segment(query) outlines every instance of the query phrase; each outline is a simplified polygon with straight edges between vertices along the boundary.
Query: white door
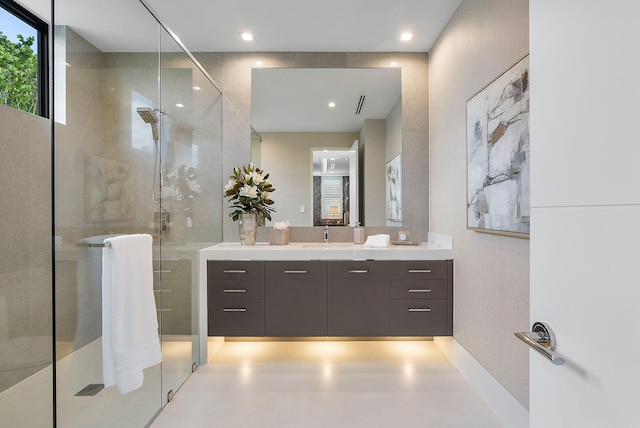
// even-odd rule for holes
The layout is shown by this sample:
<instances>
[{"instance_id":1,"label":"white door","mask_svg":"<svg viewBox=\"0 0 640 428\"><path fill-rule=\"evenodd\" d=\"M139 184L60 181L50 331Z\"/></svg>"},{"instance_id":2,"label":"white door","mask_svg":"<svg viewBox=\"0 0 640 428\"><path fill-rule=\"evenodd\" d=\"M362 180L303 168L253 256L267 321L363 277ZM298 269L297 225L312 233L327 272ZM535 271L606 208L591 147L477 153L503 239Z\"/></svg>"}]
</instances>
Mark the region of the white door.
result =
<instances>
[{"instance_id":1,"label":"white door","mask_svg":"<svg viewBox=\"0 0 640 428\"><path fill-rule=\"evenodd\" d=\"M633 0L596 1L592 0L530 0L531 128L532 165L531 298L531 321L545 321L553 328L557 339L557 350L567 361L558 367L532 351L530 358L530 428L609 428L640 427L640 214L640 2Z\"/></svg>"}]
</instances>

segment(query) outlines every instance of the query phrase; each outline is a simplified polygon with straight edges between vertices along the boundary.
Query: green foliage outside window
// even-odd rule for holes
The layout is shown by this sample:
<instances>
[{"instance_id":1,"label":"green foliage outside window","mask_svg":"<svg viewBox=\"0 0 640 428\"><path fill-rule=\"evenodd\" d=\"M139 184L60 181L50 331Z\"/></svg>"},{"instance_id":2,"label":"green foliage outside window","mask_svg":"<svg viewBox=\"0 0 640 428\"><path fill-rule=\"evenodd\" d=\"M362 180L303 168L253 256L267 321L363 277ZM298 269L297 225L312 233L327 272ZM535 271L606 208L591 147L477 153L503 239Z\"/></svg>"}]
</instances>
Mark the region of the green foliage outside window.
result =
<instances>
[{"instance_id":1,"label":"green foliage outside window","mask_svg":"<svg viewBox=\"0 0 640 428\"><path fill-rule=\"evenodd\" d=\"M21 35L17 36L18 41L14 43L10 40L0 31L0 102L4 104L29 113L36 114L38 105L38 57L31 48L36 38L32 37L25 38Z\"/></svg>"}]
</instances>

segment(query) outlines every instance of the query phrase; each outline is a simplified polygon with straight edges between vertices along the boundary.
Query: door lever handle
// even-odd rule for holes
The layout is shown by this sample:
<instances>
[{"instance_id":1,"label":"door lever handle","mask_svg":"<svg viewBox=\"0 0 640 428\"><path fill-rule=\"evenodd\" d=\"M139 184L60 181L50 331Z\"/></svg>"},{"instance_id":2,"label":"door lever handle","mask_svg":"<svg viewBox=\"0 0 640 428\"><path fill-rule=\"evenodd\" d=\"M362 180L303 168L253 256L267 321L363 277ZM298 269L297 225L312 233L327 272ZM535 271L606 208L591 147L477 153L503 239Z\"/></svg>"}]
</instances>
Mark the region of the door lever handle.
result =
<instances>
[{"instance_id":1,"label":"door lever handle","mask_svg":"<svg viewBox=\"0 0 640 428\"><path fill-rule=\"evenodd\" d=\"M555 352L554 352L556 341L553 331L546 323L540 322L535 322L532 327L532 332L518 332L513 334L557 366L565 363L565 359Z\"/></svg>"}]
</instances>

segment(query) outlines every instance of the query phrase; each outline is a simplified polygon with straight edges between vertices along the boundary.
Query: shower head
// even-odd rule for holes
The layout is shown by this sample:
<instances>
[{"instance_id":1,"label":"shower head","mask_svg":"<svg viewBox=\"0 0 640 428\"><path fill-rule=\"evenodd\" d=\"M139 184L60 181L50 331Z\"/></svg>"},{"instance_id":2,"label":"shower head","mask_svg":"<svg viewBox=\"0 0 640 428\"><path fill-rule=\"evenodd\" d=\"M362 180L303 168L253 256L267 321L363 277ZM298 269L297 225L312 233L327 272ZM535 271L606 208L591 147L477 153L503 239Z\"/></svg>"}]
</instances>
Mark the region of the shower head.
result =
<instances>
[{"instance_id":1,"label":"shower head","mask_svg":"<svg viewBox=\"0 0 640 428\"><path fill-rule=\"evenodd\" d=\"M152 129L152 135L153 139L157 144L158 138L158 134L157 127L158 119L155 113L155 111L148 107L138 107L137 110L138 113L144 121L146 123L150 124Z\"/></svg>"},{"instance_id":2,"label":"shower head","mask_svg":"<svg viewBox=\"0 0 640 428\"><path fill-rule=\"evenodd\" d=\"M151 108L147 107L138 107L137 110L138 113L144 121L146 123L152 124L156 124L158 121L157 117L155 113Z\"/></svg>"}]
</instances>

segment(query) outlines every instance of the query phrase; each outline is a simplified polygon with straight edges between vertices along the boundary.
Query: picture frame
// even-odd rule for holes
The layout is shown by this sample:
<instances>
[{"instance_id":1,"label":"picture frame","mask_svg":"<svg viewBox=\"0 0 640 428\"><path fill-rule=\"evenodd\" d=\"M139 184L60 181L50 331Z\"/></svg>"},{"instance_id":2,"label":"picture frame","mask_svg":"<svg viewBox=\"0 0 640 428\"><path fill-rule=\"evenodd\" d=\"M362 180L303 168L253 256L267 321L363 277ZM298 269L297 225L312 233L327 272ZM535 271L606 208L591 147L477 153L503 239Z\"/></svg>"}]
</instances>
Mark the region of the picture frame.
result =
<instances>
[{"instance_id":1,"label":"picture frame","mask_svg":"<svg viewBox=\"0 0 640 428\"><path fill-rule=\"evenodd\" d=\"M398 155L386 163L385 170L386 172L385 177L386 221L394 223L402 223L402 185L401 181L402 173L402 167L401 154Z\"/></svg>"},{"instance_id":2,"label":"picture frame","mask_svg":"<svg viewBox=\"0 0 640 428\"><path fill-rule=\"evenodd\" d=\"M467 165L467 229L482 232L528 238L530 231L530 189L529 84L529 56L527 55L514 64L471 97L466 103Z\"/></svg>"}]
</instances>

